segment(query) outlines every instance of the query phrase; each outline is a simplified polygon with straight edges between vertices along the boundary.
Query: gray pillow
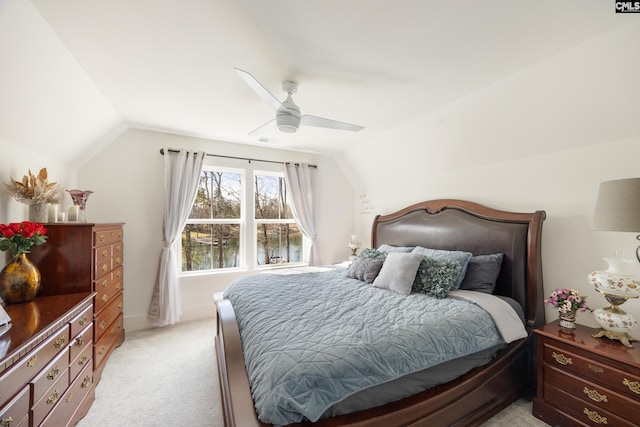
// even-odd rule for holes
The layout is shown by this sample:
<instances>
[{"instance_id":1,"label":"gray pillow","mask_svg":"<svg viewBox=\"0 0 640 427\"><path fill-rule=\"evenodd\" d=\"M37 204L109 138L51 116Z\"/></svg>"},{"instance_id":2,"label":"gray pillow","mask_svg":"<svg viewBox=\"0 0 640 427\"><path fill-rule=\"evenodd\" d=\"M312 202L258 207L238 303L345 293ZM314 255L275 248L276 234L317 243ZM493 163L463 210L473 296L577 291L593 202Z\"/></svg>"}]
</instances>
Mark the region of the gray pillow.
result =
<instances>
[{"instance_id":1,"label":"gray pillow","mask_svg":"<svg viewBox=\"0 0 640 427\"><path fill-rule=\"evenodd\" d=\"M352 278L370 283L372 283L379 273L384 261L384 258L356 258L346 271L347 277Z\"/></svg>"},{"instance_id":2,"label":"gray pillow","mask_svg":"<svg viewBox=\"0 0 640 427\"><path fill-rule=\"evenodd\" d=\"M468 263L473 254L469 252L457 251L453 251L433 249L418 246L413 249L412 253L418 253L428 258L443 260L454 261L460 264L461 270L452 288L454 290L458 289L465 275Z\"/></svg>"},{"instance_id":3,"label":"gray pillow","mask_svg":"<svg viewBox=\"0 0 640 427\"><path fill-rule=\"evenodd\" d=\"M413 247L400 246L396 246L385 244L381 244L377 249L377 251L382 252L410 252L415 248Z\"/></svg>"},{"instance_id":4,"label":"gray pillow","mask_svg":"<svg viewBox=\"0 0 640 427\"><path fill-rule=\"evenodd\" d=\"M373 282L373 286L384 289L390 290L398 293L402 295L406 295L410 294L411 290L416 274L419 265L423 258L421 254L394 252L389 252L383 264L379 274Z\"/></svg>"},{"instance_id":5,"label":"gray pillow","mask_svg":"<svg viewBox=\"0 0 640 427\"><path fill-rule=\"evenodd\" d=\"M388 252L384 252L369 248L365 248L358 254L358 258L371 258L382 259L386 258Z\"/></svg>"},{"instance_id":6,"label":"gray pillow","mask_svg":"<svg viewBox=\"0 0 640 427\"><path fill-rule=\"evenodd\" d=\"M460 273L461 266L454 261L436 259L424 257L420 263L418 269L412 288L412 292L417 292L426 294L440 299L445 298L447 294L451 289Z\"/></svg>"},{"instance_id":7,"label":"gray pillow","mask_svg":"<svg viewBox=\"0 0 640 427\"><path fill-rule=\"evenodd\" d=\"M460 286L460 289L477 291L492 294L495 288L496 282L501 270L504 254L500 253L499 254L481 255L472 257L469 261L466 274Z\"/></svg>"}]
</instances>

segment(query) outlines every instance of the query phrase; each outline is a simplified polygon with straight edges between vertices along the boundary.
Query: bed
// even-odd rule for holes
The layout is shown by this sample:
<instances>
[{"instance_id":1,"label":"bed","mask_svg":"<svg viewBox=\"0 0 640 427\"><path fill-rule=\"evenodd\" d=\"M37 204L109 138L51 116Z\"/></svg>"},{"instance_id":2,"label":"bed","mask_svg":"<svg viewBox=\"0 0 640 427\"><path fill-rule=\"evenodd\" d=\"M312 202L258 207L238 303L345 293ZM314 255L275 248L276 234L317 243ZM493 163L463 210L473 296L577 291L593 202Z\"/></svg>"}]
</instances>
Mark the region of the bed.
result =
<instances>
[{"instance_id":1,"label":"bed","mask_svg":"<svg viewBox=\"0 0 640 427\"><path fill-rule=\"evenodd\" d=\"M370 408L345 413L338 402L314 422L304 419L287 425L342 426L458 426L479 425L521 397L532 392L535 385L535 371L533 330L544 323L541 253L541 235L545 212L521 213L501 211L467 201L443 199L417 203L392 214L376 216L373 222L371 247L424 247L444 251L462 251L470 253L475 257L494 254L503 254L502 264L492 294L519 305L523 322L524 337L491 349L492 353L485 360L458 377L402 398ZM251 390L248 372L257 371L252 366L246 367L239 324L234 308L242 307L242 300L236 299L235 305L223 294L216 294L215 299L217 310L217 331L215 342L225 425L229 427L269 426L259 420ZM273 316L267 298L260 296L260 312L250 316L268 313L260 321ZM280 275L290 282L302 277L304 282L309 282L313 275ZM447 296L435 304L459 304ZM360 292L375 292L372 287L358 284ZM246 281L260 280L259 274ZM337 289L343 290L345 285L336 285ZM337 276L336 271L329 271L329 275ZM248 328L244 326L245 341ZM395 301L402 299L394 294Z\"/></svg>"}]
</instances>

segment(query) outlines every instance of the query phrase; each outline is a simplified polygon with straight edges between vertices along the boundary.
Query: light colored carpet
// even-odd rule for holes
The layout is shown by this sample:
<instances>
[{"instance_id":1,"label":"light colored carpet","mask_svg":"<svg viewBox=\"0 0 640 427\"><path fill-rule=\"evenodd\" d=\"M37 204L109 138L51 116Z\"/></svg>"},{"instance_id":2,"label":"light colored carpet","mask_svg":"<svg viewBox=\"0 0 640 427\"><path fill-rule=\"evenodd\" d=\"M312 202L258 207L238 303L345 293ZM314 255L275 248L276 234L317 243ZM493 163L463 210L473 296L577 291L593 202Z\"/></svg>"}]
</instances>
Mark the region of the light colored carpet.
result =
<instances>
[{"instance_id":1,"label":"light colored carpet","mask_svg":"<svg viewBox=\"0 0 640 427\"><path fill-rule=\"evenodd\" d=\"M164 425L175 426L201 426L222 427L223 423L214 347L215 319L209 319L183 323L173 326L128 334L123 345L115 350L107 362L101 380L96 389L96 399L86 417L79 422L78 427L140 427ZM485 423L481 427L513 426L518 427L542 427L547 425L531 415L531 403L521 399Z\"/></svg>"}]
</instances>

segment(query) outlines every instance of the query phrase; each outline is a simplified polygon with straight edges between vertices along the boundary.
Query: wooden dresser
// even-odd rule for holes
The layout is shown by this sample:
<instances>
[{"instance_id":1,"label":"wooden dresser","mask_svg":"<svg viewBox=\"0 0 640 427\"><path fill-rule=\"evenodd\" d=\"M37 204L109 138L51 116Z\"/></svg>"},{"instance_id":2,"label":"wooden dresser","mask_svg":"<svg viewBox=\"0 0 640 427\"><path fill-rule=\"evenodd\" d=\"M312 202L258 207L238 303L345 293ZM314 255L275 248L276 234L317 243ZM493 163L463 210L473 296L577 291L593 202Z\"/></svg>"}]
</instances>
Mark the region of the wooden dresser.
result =
<instances>
[{"instance_id":1,"label":"wooden dresser","mask_svg":"<svg viewBox=\"0 0 640 427\"><path fill-rule=\"evenodd\" d=\"M123 308L123 223L102 224L84 223L46 223L48 238L46 244L34 247L28 257L41 269L42 285L38 296L83 292L96 292L94 304L95 308L94 319L94 375L97 382L100 378L106 360L115 347L119 346L124 341Z\"/></svg>"},{"instance_id":2,"label":"wooden dresser","mask_svg":"<svg viewBox=\"0 0 640 427\"><path fill-rule=\"evenodd\" d=\"M533 415L551 425L558 426L640 426L640 343L634 343L634 348L629 348L616 341L605 338L592 338L593 329L581 325L573 332L567 332L560 328L557 321L548 324L536 330L538 359L537 394L533 402Z\"/></svg>"},{"instance_id":3,"label":"wooden dresser","mask_svg":"<svg viewBox=\"0 0 640 427\"><path fill-rule=\"evenodd\" d=\"M92 363L93 311L94 293L77 293L63 295L39 297L30 302L6 306L5 309L12 319L12 327L0 339L0 426L22 427L74 425L87 412L95 398Z\"/></svg>"}]
</instances>

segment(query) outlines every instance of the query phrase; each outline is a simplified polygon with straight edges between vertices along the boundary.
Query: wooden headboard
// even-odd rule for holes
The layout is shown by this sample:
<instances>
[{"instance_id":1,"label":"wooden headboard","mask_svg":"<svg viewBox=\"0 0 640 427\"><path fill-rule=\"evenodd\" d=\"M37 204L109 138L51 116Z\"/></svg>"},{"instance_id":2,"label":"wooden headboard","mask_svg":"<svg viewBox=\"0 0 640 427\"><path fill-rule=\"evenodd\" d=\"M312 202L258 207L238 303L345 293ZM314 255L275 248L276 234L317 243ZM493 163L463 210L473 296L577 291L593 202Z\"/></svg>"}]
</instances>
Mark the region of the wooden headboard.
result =
<instances>
[{"instance_id":1,"label":"wooden headboard","mask_svg":"<svg viewBox=\"0 0 640 427\"><path fill-rule=\"evenodd\" d=\"M545 323L541 254L541 244L542 224L546 216L545 211L537 211L533 213L518 213L502 211L490 208L468 201L449 199L442 199L417 203L392 214L375 216L372 228L372 247L376 248L382 244L398 246L420 246L436 249L467 251L477 255L500 253L505 255L494 293L498 295L511 297L520 303L524 310L528 329L533 329Z\"/></svg>"}]
</instances>

